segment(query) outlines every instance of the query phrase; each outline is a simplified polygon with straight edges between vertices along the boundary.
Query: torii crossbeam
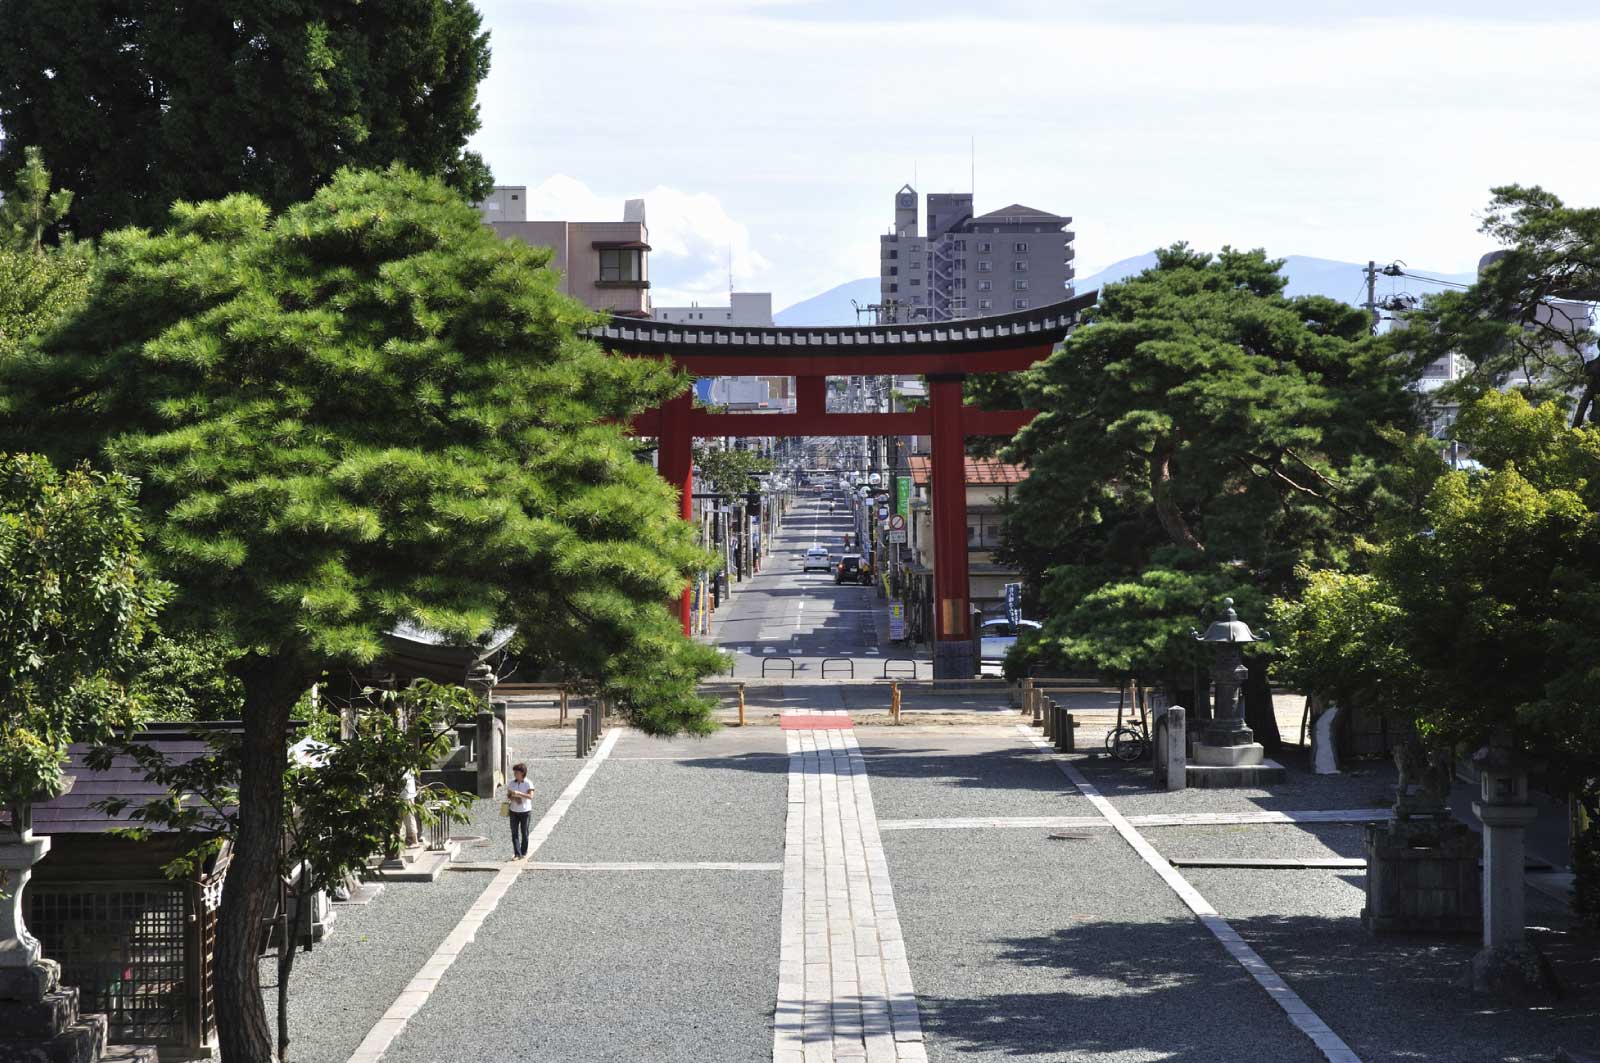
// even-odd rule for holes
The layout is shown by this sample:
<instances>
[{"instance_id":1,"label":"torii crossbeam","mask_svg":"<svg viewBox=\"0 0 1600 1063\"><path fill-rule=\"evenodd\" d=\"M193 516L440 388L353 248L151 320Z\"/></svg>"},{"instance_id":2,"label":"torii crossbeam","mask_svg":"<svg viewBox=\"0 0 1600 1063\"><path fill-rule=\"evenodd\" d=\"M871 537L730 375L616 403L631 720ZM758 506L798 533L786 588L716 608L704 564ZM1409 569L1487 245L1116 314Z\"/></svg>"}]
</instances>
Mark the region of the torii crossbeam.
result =
<instances>
[{"instance_id":1,"label":"torii crossbeam","mask_svg":"<svg viewBox=\"0 0 1600 1063\"><path fill-rule=\"evenodd\" d=\"M985 411L963 405L962 382L967 375L1020 371L1047 357L1098 295L1094 292L1029 311L957 322L895 326L768 328L690 325L618 316L590 333L601 345L618 354L667 358L697 377L765 375L796 377L795 414L728 414L695 409L689 392L635 419L633 428L637 435L657 437L660 475L679 488L683 519L691 519L693 438L706 437L929 435L931 440L935 621L934 678L971 677L974 667L968 617L969 578L966 533L965 438L977 435L1012 435L1032 418L1035 411ZM860 414L828 413L825 408L826 377L857 375L924 375L929 383L929 405L912 412ZM680 605L685 632L690 631L691 605L687 590Z\"/></svg>"}]
</instances>

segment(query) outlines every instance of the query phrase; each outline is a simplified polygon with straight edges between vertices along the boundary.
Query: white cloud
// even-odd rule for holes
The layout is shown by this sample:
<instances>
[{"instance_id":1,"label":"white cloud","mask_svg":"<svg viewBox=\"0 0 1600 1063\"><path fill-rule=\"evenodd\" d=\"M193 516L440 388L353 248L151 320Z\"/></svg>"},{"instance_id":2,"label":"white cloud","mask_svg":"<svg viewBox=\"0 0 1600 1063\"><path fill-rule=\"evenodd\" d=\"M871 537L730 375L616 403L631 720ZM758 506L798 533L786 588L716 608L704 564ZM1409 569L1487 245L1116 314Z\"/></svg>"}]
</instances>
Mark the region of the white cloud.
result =
<instances>
[{"instance_id":1,"label":"white cloud","mask_svg":"<svg viewBox=\"0 0 1600 1063\"><path fill-rule=\"evenodd\" d=\"M527 200L529 220L609 221L622 219L625 199L644 198L651 250L652 301L659 306L723 299L728 289L730 264L735 287L741 291L760 290L772 268L769 260L754 248L749 227L731 216L716 196L659 185L647 191L610 195L598 194L578 178L556 173L528 191Z\"/></svg>"}]
</instances>

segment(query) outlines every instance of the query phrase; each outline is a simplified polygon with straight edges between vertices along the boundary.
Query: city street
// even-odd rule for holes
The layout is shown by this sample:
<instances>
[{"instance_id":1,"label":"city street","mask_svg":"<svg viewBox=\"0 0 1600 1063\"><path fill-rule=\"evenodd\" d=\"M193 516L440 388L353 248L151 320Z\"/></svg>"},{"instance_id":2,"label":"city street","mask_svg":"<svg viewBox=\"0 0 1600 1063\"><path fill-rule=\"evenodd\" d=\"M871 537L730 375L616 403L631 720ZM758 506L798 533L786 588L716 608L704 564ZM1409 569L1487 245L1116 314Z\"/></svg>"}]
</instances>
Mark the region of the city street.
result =
<instances>
[{"instance_id":1,"label":"city street","mask_svg":"<svg viewBox=\"0 0 1600 1063\"><path fill-rule=\"evenodd\" d=\"M720 649L735 655L735 678L788 678L792 659L795 678L820 679L827 659L827 678L880 678L886 659L916 658L918 677L930 677L926 655L888 641L887 603L873 586L835 584L832 572L802 571L804 554L811 546L822 546L836 558L844 549L844 538L852 529L852 520L843 493L803 494L796 499L775 538L760 574L734 586L731 597L714 616L711 639ZM891 667L899 674L910 677L912 665L902 662ZM836 512L829 513L829 498L836 499Z\"/></svg>"}]
</instances>

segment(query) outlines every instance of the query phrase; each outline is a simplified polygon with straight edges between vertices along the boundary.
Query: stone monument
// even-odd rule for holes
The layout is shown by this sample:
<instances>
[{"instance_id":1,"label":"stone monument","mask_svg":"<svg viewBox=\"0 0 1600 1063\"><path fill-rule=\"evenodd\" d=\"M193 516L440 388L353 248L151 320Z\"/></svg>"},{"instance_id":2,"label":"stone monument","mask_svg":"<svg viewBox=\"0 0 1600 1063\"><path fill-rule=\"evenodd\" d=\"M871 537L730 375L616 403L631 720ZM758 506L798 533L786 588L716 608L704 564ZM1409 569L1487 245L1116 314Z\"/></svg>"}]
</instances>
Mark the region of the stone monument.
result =
<instances>
[{"instance_id":1,"label":"stone monument","mask_svg":"<svg viewBox=\"0 0 1600 1063\"><path fill-rule=\"evenodd\" d=\"M1215 689L1213 711L1193 747L1186 773L1188 786L1203 788L1256 787L1286 781L1286 771L1281 765L1266 758L1262 745L1255 741L1252 729L1245 723L1241 695L1248 672L1243 663L1240 646L1258 641L1248 626L1237 618L1231 598L1224 598L1222 613L1203 634L1191 632L1196 640L1213 646L1217 654L1213 678Z\"/></svg>"}]
</instances>

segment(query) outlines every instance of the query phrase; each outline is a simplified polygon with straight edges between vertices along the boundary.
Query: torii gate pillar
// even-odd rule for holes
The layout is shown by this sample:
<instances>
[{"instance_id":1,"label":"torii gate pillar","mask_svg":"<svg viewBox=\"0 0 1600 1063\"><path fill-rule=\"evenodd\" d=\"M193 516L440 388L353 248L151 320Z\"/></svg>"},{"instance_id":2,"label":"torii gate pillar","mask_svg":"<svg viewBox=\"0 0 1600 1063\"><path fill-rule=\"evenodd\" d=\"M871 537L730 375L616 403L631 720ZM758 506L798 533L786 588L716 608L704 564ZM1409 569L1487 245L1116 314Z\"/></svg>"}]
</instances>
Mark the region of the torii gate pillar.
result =
<instances>
[{"instance_id":1,"label":"torii gate pillar","mask_svg":"<svg viewBox=\"0 0 1600 1063\"><path fill-rule=\"evenodd\" d=\"M682 519L692 522L693 468L692 392L686 392L664 404L660 410L658 473L680 493L679 512ZM682 629L686 635L693 633L692 602L692 589L686 588L680 597L679 608Z\"/></svg>"},{"instance_id":2,"label":"torii gate pillar","mask_svg":"<svg viewBox=\"0 0 1600 1063\"><path fill-rule=\"evenodd\" d=\"M928 375L932 419L931 448L932 521L934 562L933 585L935 632L933 648L933 678L971 678L975 673L969 615L969 581L963 409L962 374Z\"/></svg>"}]
</instances>

